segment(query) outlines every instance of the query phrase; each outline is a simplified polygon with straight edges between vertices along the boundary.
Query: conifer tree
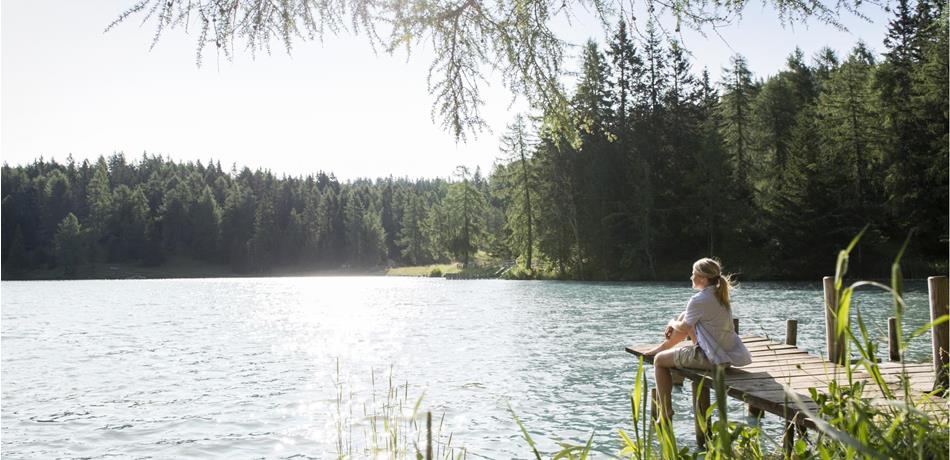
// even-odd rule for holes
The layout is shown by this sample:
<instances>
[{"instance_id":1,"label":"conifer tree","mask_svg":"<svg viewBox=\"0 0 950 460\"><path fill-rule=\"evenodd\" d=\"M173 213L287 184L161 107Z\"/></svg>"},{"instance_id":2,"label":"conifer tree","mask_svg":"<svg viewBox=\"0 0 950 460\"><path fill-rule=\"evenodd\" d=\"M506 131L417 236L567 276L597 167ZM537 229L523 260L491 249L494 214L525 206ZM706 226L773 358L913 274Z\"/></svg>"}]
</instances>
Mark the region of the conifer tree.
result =
<instances>
[{"instance_id":1,"label":"conifer tree","mask_svg":"<svg viewBox=\"0 0 950 460\"><path fill-rule=\"evenodd\" d=\"M84 237L81 225L75 215L69 213L58 226L54 240L54 245L58 260L62 265L65 274L70 275L75 274L77 267L83 263L84 255Z\"/></svg>"},{"instance_id":2,"label":"conifer tree","mask_svg":"<svg viewBox=\"0 0 950 460\"><path fill-rule=\"evenodd\" d=\"M627 22L623 19L618 22L617 29L609 44L607 52L612 64L614 80L613 84L616 103L616 115L615 130L619 133L628 128L627 123L633 109L633 98L637 95L642 93L643 61L637 51L635 41L628 35Z\"/></svg>"},{"instance_id":3,"label":"conifer tree","mask_svg":"<svg viewBox=\"0 0 950 460\"><path fill-rule=\"evenodd\" d=\"M726 151L730 157L731 165L734 175L734 183L738 188L736 196L741 199L749 197L749 175L751 142L752 104L758 89L752 78L745 58L740 55L731 57L731 67L723 69L723 80L722 84L724 91L720 105L722 125L721 131Z\"/></svg>"},{"instance_id":4,"label":"conifer tree","mask_svg":"<svg viewBox=\"0 0 950 460\"><path fill-rule=\"evenodd\" d=\"M96 165L93 176L86 188L90 212L89 221L89 226L95 238L98 240L105 237L111 217L112 211L112 192L109 180L107 167L104 159L100 157Z\"/></svg>"},{"instance_id":5,"label":"conifer tree","mask_svg":"<svg viewBox=\"0 0 950 460\"><path fill-rule=\"evenodd\" d=\"M191 219L194 229L194 236L192 244L193 252L199 258L211 261L218 252L218 246L220 238L220 230L222 215L221 210L210 187L205 185L203 191L191 210Z\"/></svg>"},{"instance_id":6,"label":"conifer tree","mask_svg":"<svg viewBox=\"0 0 950 460\"><path fill-rule=\"evenodd\" d=\"M136 186L134 192L126 184L117 186L113 193L114 212L109 225L110 240L109 259L115 261L140 259L143 255L143 251L146 240L146 234L149 217L149 209L147 200L140 187Z\"/></svg>"},{"instance_id":7,"label":"conifer tree","mask_svg":"<svg viewBox=\"0 0 950 460\"><path fill-rule=\"evenodd\" d=\"M501 150L511 167L507 172L504 179L510 190L506 191L510 198L507 215L507 224L512 244L524 257L526 270L532 270L532 265L534 245L534 227L535 215L532 208L532 195L535 182L533 168L529 165L533 143L523 116L519 114L508 128L508 132L501 139Z\"/></svg>"},{"instance_id":8,"label":"conifer tree","mask_svg":"<svg viewBox=\"0 0 950 460\"><path fill-rule=\"evenodd\" d=\"M483 195L476 187L468 169L460 165L456 170L456 176L460 181L449 186L448 193L444 201L447 223L451 232L447 241L449 251L457 258L461 259L464 268L469 266L471 257L479 248L484 228L484 216L486 203Z\"/></svg>"},{"instance_id":9,"label":"conifer tree","mask_svg":"<svg viewBox=\"0 0 950 460\"><path fill-rule=\"evenodd\" d=\"M426 217L423 200L420 196L414 193L409 193L407 200L407 204L404 210L398 243L401 247L401 257L413 266L428 262L431 258L429 254L429 243L426 238L425 229Z\"/></svg>"},{"instance_id":10,"label":"conifer tree","mask_svg":"<svg viewBox=\"0 0 950 460\"><path fill-rule=\"evenodd\" d=\"M877 148L880 142L877 129L879 117L875 108L874 94L870 85L874 63L873 56L863 44L859 43L830 79L821 95L818 107L818 114L823 121L822 138L823 152L843 165L849 165L847 176L852 187L850 205L861 215L866 214L871 204L879 201L877 191L872 189L872 185L880 182L875 180L882 156Z\"/></svg>"}]
</instances>

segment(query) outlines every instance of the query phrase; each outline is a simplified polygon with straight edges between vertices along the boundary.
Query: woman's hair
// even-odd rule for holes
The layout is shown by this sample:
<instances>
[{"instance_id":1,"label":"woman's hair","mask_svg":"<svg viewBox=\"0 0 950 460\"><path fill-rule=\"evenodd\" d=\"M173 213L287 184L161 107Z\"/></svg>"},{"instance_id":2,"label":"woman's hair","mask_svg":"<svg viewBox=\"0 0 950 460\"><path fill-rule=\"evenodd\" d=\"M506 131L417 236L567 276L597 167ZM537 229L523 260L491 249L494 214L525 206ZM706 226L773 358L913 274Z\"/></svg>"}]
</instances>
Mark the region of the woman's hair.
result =
<instances>
[{"instance_id":1,"label":"woman's hair","mask_svg":"<svg viewBox=\"0 0 950 460\"><path fill-rule=\"evenodd\" d=\"M693 264L693 272L708 279L711 285L716 286L716 296L720 303L728 309L731 308L729 294L730 289L732 286L732 276L723 274L719 262L710 258L704 258L697 261Z\"/></svg>"}]
</instances>

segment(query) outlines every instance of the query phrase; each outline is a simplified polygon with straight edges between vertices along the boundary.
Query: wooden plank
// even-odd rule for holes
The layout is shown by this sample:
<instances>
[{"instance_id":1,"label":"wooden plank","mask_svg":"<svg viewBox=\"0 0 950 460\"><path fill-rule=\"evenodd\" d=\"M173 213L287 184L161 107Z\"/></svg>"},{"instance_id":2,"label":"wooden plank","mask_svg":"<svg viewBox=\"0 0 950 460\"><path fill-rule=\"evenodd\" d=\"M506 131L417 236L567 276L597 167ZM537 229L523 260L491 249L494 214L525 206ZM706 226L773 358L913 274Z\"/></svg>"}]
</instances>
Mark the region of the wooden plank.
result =
<instances>
[{"instance_id":1,"label":"wooden plank","mask_svg":"<svg viewBox=\"0 0 950 460\"><path fill-rule=\"evenodd\" d=\"M763 409L763 410L788 420L794 420L796 424L810 428L814 428L814 423L807 419L793 403L784 401L784 392L777 399L774 394L761 393L757 394L753 393L749 393L729 392L729 395L739 400ZM806 408L815 413L818 409L818 405L809 399L811 398L802 398Z\"/></svg>"},{"instance_id":2,"label":"wooden plank","mask_svg":"<svg viewBox=\"0 0 950 460\"><path fill-rule=\"evenodd\" d=\"M796 369L788 372L775 372L765 371L740 373L736 372L727 375L727 381L733 381L763 379L768 379L784 381L787 379L804 380L804 379L821 381L842 380L847 375L841 374L818 372L810 372L800 369ZM933 383L932 372L918 372L905 374L914 381L927 381L930 376L930 382ZM871 376L868 372L860 371L852 373L852 380L859 381L871 380ZM896 373L882 372L882 376L886 381L893 382L898 382L901 374Z\"/></svg>"},{"instance_id":3,"label":"wooden plank","mask_svg":"<svg viewBox=\"0 0 950 460\"><path fill-rule=\"evenodd\" d=\"M750 344L752 345L746 344L746 346L749 351L772 350L798 349L796 346L776 343L770 342L760 342L762 343Z\"/></svg>"},{"instance_id":4,"label":"wooden plank","mask_svg":"<svg viewBox=\"0 0 950 460\"><path fill-rule=\"evenodd\" d=\"M767 362L753 362L752 364L738 368L730 368L728 373L741 373L756 372L766 370L786 371L795 370L801 370L805 372L811 372L834 373L835 369L831 369L820 360L811 360L807 361L799 360L774 360ZM839 373L843 374L845 370L839 369Z\"/></svg>"},{"instance_id":5,"label":"wooden plank","mask_svg":"<svg viewBox=\"0 0 950 460\"><path fill-rule=\"evenodd\" d=\"M760 350L750 350L750 353L754 362L758 358L762 358L775 356L796 355L813 356L806 352L797 348L791 347L793 348L779 349L774 349L770 350L766 349Z\"/></svg>"},{"instance_id":6,"label":"wooden plank","mask_svg":"<svg viewBox=\"0 0 950 460\"><path fill-rule=\"evenodd\" d=\"M907 364L903 367L898 364L896 365L878 365L882 373L899 373L903 370L907 370L909 374L910 373L918 373L930 371L932 373L933 370L931 364Z\"/></svg>"},{"instance_id":7,"label":"wooden plank","mask_svg":"<svg viewBox=\"0 0 950 460\"><path fill-rule=\"evenodd\" d=\"M798 353L794 354L789 354L773 356L753 356L751 363L740 368L747 368L766 367L782 365L815 364L819 364L825 362L819 358L803 353Z\"/></svg>"},{"instance_id":8,"label":"wooden plank","mask_svg":"<svg viewBox=\"0 0 950 460\"><path fill-rule=\"evenodd\" d=\"M740 337L744 342L761 341L766 340L770 340L769 338L752 334L748 334L746 335L740 335Z\"/></svg>"}]
</instances>

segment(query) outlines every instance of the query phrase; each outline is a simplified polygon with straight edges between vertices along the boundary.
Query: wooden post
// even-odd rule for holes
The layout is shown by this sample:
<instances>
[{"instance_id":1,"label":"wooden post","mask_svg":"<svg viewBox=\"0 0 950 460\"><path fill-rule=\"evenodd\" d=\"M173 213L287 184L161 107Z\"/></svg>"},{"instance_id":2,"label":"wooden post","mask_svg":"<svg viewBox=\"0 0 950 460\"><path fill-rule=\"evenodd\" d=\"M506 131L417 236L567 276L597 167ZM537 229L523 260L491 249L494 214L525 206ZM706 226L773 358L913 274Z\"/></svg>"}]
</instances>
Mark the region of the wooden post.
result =
<instances>
[{"instance_id":1,"label":"wooden post","mask_svg":"<svg viewBox=\"0 0 950 460\"><path fill-rule=\"evenodd\" d=\"M947 341L950 337L950 330L947 322L933 327L932 336L933 362L936 374L935 385L945 390L948 388L948 378L947 369L950 346ZM933 321L948 313L948 278L944 276L933 276L928 278L929 296L930 300L931 320Z\"/></svg>"},{"instance_id":2,"label":"wooden post","mask_svg":"<svg viewBox=\"0 0 950 460\"><path fill-rule=\"evenodd\" d=\"M657 388L651 388L651 419L655 422L658 418L659 403L657 397Z\"/></svg>"},{"instance_id":3,"label":"wooden post","mask_svg":"<svg viewBox=\"0 0 950 460\"><path fill-rule=\"evenodd\" d=\"M794 443L796 426L792 421L786 420L784 426L785 426L785 430L783 434L783 450L787 458L792 458L792 453L794 449Z\"/></svg>"},{"instance_id":4,"label":"wooden post","mask_svg":"<svg viewBox=\"0 0 950 460\"><path fill-rule=\"evenodd\" d=\"M793 449L794 439L794 431L795 427L793 423L786 421L785 424L785 430L783 438L783 446L787 455L789 457ZM786 322L786 333L785 344L795 346L797 346L797 320L789 319Z\"/></svg>"},{"instance_id":5,"label":"wooden post","mask_svg":"<svg viewBox=\"0 0 950 460\"><path fill-rule=\"evenodd\" d=\"M696 380L692 380L692 391L694 411L694 419L695 433L697 445L701 447L705 445L707 436L701 425L701 420L705 418L705 426L708 431L710 419L706 417L707 411L710 406L710 394L708 384L702 384L700 390L700 382Z\"/></svg>"},{"instance_id":6,"label":"wooden post","mask_svg":"<svg viewBox=\"0 0 950 460\"><path fill-rule=\"evenodd\" d=\"M760 408L754 406L750 404L747 404L747 411L748 415L753 417L760 418L764 415L764 410Z\"/></svg>"},{"instance_id":7,"label":"wooden post","mask_svg":"<svg viewBox=\"0 0 950 460\"><path fill-rule=\"evenodd\" d=\"M829 361L840 364L843 364L846 358L844 354L842 337L837 336L836 331L838 303L837 295L834 285L834 277L827 276L823 278L823 283L825 310L826 334L826 344Z\"/></svg>"},{"instance_id":8,"label":"wooden post","mask_svg":"<svg viewBox=\"0 0 950 460\"><path fill-rule=\"evenodd\" d=\"M427 412L427 439L426 456L426 460L432 460L432 416L431 412Z\"/></svg>"},{"instance_id":9,"label":"wooden post","mask_svg":"<svg viewBox=\"0 0 950 460\"><path fill-rule=\"evenodd\" d=\"M785 344L790 345L797 346L797 320L791 319L786 320L786 335Z\"/></svg>"},{"instance_id":10,"label":"wooden post","mask_svg":"<svg viewBox=\"0 0 950 460\"><path fill-rule=\"evenodd\" d=\"M897 321L896 317L888 317L888 338L889 360L893 362L900 362L900 355L899 346L897 338Z\"/></svg>"}]
</instances>

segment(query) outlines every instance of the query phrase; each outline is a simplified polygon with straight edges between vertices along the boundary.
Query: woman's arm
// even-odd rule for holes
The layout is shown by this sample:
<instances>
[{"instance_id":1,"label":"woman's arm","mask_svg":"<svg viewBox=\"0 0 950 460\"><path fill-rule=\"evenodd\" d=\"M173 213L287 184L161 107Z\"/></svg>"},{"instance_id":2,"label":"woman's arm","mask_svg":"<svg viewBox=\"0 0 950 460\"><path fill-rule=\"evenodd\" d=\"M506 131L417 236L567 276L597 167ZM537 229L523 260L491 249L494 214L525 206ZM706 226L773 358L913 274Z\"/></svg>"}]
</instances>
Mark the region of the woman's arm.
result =
<instances>
[{"instance_id":1,"label":"woman's arm","mask_svg":"<svg viewBox=\"0 0 950 460\"><path fill-rule=\"evenodd\" d=\"M671 320L668 325L668 330L671 328L678 331L686 333L689 338L695 342L694 330L693 326L691 326L684 321L686 314L684 310L675 320ZM667 336L671 335L668 332Z\"/></svg>"},{"instance_id":2,"label":"woman's arm","mask_svg":"<svg viewBox=\"0 0 950 460\"><path fill-rule=\"evenodd\" d=\"M666 339L664 342L653 349L644 353L646 356L652 356L671 348L685 339L690 334L685 331L673 327L674 320L667 327L665 335L666 335Z\"/></svg>"}]
</instances>

